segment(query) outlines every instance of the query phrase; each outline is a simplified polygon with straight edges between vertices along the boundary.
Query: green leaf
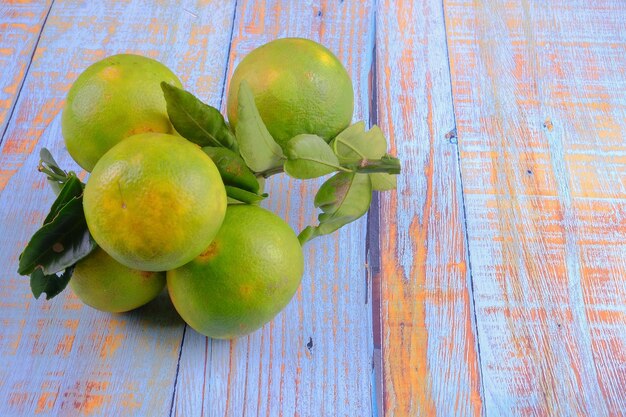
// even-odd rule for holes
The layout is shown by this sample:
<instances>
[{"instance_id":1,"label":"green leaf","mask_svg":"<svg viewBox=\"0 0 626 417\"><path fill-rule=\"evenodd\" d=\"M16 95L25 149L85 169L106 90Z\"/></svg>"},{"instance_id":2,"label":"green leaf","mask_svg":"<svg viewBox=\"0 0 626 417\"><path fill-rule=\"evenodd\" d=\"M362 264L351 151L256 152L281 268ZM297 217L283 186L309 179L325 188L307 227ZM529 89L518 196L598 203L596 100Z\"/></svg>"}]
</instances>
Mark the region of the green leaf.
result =
<instances>
[{"instance_id":1,"label":"green leaf","mask_svg":"<svg viewBox=\"0 0 626 417\"><path fill-rule=\"evenodd\" d=\"M259 183L255 175L248 167L240 156L236 153L226 148L205 147L201 149L214 161L225 185L229 185L235 187L257 194L259 190Z\"/></svg>"},{"instance_id":2,"label":"green leaf","mask_svg":"<svg viewBox=\"0 0 626 417\"><path fill-rule=\"evenodd\" d=\"M261 172L274 169L281 166L285 158L281 148L272 137L263 122L256 106L253 93L246 81L242 81L239 88L238 95L238 119L236 127L236 136L239 146L239 151L246 164L255 172Z\"/></svg>"},{"instance_id":3,"label":"green leaf","mask_svg":"<svg viewBox=\"0 0 626 417\"><path fill-rule=\"evenodd\" d=\"M88 231L82 206L82 198L84 185L72 171L68 173L60 168L50 153L46 148L42 148L38 170L46 174L51 185L57 189L57 198L53 203L44 221L43 225L31 238L27 246L20 256L18 272L23 275L30 275L31 290L36 299L45 291L48 300L57 295L65 289L72 275L76 262L88 255L96 246ZM60 271L65 271L60 275L56 274Z\"/></svg>"},{"instance_id":4,"label":"green leaf","mask_svg":"<svg viewBox=\"0 0 626 417\"><path fill-rule=\"evenodd\" d=\"M64 184L52 206L49 213L43 223L45 225L54 219L62 208L64 206L72 199L81 195L83 191L84 186L74 173L70 173L67 182Z\"/></svg>"},{"instance_id":5,"label":"green leaf","mask_svg":"<svg viewBox=\"0 0 626 417\"><path fill-rule=\"evenodd\" d=\"M46 275L54 274L69 267L90 253L97 245L89 233L84 215L81 196L73 198L61 208L55 217L48 223L43 225L33 236L20 256L18 273L22 275L31 275L38 267Z\"/></svg>"},{"instance_id":6,"label":"green leaf","mask_svg":"<svg viewBox=\"0 0 626 417\"><path fill-rule=\"evenodd\" d=\"M35 298L38 299L42 293L46 292L46 301L51 299L63 291L66 287L73 273L74 266L69 266L60 276L56 274L45 275L41 268L36 268L30 276L30 282L31 290Z\"/></svg>"},{"instance_id":7,"label":"green leaf","mask_svg":"<svg viewBox=\"0 0 626 417\"><path fill-rule=\"evenodd\" d=\"M248 204L255 204L261 201L266 198L269 194L264 194L260 195L243 189L231 186L225 186L227 196L236 201Z\"/></svg>"},{"instance_id":8,"label":"green leaf","mask_svg":"<svg viewBox=\"0 0 626 417\"><path fill-rule=\"evenodd\" d=\"M369 131L365 131L365 123L361 121L350 126L336 136L330 144L341 162L352 162L367 159L379 159L386 153L387 143L384 135L378 126L374 125Z\"/></svg>"},{"instance_id":9,"label":"green leaf","mask_svg":"<svg viewBox=\"0 0 626 417\"><path fill-rule=\"evenodd\" d=\"M238 152L238 145L235 137L229 128L219 110L202 102L191 93L162 81L161 86L166 102L167 111L171 122L175 129L184 137L192 142L202 146L224 147L232 150Z\"/></svg>"},{"instance_id":10,"label":"green leaf","mask_svg":"<svg viewBox=\"0 0 626 417\"><path fill-rule=\"evenodd\" d=\"M372 189L378 191L384 191L396 189L397 185L397 175L395 175L384 173L375 173L369 174L372 184Z\"/></svg>"},{"instance_id":11,"label":"green leaf","mask_svg":"<svg viewBox=\"0 0 626 417\"><path fill-rule=\"evenodd\" d=\"M328 179L321 187L315 197L315 206L321 209L322 213L318 216L319 226L309 226L302 231L298 237L302 244L318 236L329 234L349 223L356 220L365 214L370 206L372 194L372 185L369 175L341 172Z\"/></svg>"},{"instance_id":12,"label":"green leaf","mask_svg":"<svg viewBox=\"0 0 626 417\"><path fill-rule=\"evenodd\" d=\"M300 134L291 139L285 146L285 153L287 160L284 164L284 171L292 177L302 179L307 179L319 177L339 170L343 170L336 155L326 141L317 135L307 134Z\"/></svg>"}]
</instances>

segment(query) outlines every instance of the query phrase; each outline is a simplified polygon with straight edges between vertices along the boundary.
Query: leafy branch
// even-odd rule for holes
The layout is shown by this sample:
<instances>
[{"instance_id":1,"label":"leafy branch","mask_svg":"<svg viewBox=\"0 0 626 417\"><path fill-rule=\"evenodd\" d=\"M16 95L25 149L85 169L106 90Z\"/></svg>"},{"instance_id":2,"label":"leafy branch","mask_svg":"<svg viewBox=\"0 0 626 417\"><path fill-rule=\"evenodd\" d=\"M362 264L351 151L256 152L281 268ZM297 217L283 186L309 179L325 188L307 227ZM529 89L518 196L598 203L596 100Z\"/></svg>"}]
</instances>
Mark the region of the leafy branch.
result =
<instances>
[{"instance_id":1,"label":"leafy branch","mask_svg":"<svg viewBox=\"0 0 626 417\"><path fill-rule=\"evenodd\" d=\"M298 235L301 245L318 236L331 233L362 216L369 208L373 191L394 189L401 167L398 159L386 153L387 144L384 136L377 125L366 131L364 121L353 124L340 133L329 143L315 134L303 134L295 136L282 148L269 133L256 107L253 93L247 83L242 82L238 94L238 122L234 132L217 109L206 104L189 92L166 83L161 84L169 117L177 132L200 147L214 161L224 183L229 203L257 204L267 197L260 186L266 177L284 172L293 178L308 179L334 174L322 184L315 197L314 205L321 210L318 226L308 226ZM36 299L44 292L49 300L59 294L67 286L77 262L90 254L97 246L88 230L83 210L82 200L85 186L74 173L61 169L48 150L41 148L38 170L44 174L57 195L41 227L34 233L19 258L18 274L30 276L31 289Z\"/></svg>"},{"instance_id":2,"label":"leafy branch","mask_svg":"<svg viewBox=\"0 0 626 417\"><path fill-rule=\"evenodd\" d=\"M41 227L32 236L19 258L18 273L22 275L30 275L31 289L36 299L45 291L47 299L53 298L65 288L73 272L74 265L80 260L88 255L97 245L89 233L84 215L82 203L84 184L79 180L74 172L67 172L61 169L47 149L43 148L40 152L40 161L37 169L46 175L48 180L54 189L58 190L57 197L52 206Z\"/></svg>"},{"instance_id":3,"label":"leafy branch","mask_svg":"<svg viewBox=\"0 0 626 417\"><path fill-rule=\"evenodd\" d=\"M369 208L373 191L389 190L396 188L396 178L401 170L400 161L387 153L387 144L383 132L376 125L367 131L363 121L350 125L329 143L315 134L301 134L294 137L281 148L268 131L256 107L253 93L247 82L242 82L238 92L238 122L234 132L215 108L205 104L188 92L169 85L162 85L170 118L177 131L191 141L204 146L203 150L216 162L225 185L229 201L256 204L268 195L259 193L258 180L283 172L296 179L310 179L333 174L320 188L315 197L315 206L321 209L318 225L305 228L299 235L301 244L317 236L330 233L362 216ZM236 140L236 147L231 144L231 134ZM209 132L221 132L222 139Z\"/></svg>"}]
</instances>

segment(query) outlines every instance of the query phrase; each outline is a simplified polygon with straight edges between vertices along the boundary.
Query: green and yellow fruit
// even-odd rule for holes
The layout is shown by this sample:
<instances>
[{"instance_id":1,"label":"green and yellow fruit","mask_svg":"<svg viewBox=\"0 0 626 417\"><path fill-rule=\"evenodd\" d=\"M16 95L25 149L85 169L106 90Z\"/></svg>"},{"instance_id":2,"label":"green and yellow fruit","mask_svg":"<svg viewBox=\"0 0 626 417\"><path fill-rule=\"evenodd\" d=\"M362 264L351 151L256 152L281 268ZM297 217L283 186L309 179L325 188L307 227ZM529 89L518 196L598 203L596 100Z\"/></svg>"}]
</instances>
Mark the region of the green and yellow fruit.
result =
<instances>
[{"instance_id":1,"label":"green and yellow fruit","mask_svg":"<svg viewBox=\"0 0 626 417\"><path fill-rule=\"evenodd\" d=\"M70 154L77 163L87 171L91 171L99 159L111 148L122 140L133 135L146 132L175 133L167 114L166 103L160 86L161 80L181 88L181 82L172 71L158 61L143 56L128 54L121 54L108 57L90 66L79 76L70 89L62 116L62 130L66 146Z\"/></svg>"},{"instance_id":2,"label":"green and yellow fruit","mask_svg":"<svg viewBox=\"0 0 626 417\"><path fill-rule=\"evenodd\" d=\"M200 254L211 242L220 228L226 209L226 192L219 173L213 161L196 145L178 136L155 133L145 133L127 138L105 154L96 165L85 187L83 205L88 228L94 239L106 252L119 262L131 268L148 271L164 271L182 266Z\"/></svg>"},{"instance_id":3,"label":"green and yellow fruit","mask_svg":"<svg viewBox=\"0 0 626 417\"><path fill-rule=\"evenodd\" d=\"M323 46L311 40L298 38L284 38L272 41L250 52L237 66L230 81L227 106L228 118L233 127L237 125L238 93L240 83L244 80L250 85L255 97L255 103L266 127L275 140L282 146L296 135L306 133L315 134L329 141L350 124L352 118L354 105L354 93L351 80L345 68L333 53Z\"/></svg>"},{"instance_id":4,"label":"green and yellow fruit","mask_svg":"<svg viewBox=\"0 0 626 417\"><path fill-rule=\"evenodd\" d=\"M233 205L228 207L223 224L214 240L202 253L189 263L181 267L167 272L167 286L174 306L184 320L199 333L215 338L233 338L247 334L259 328L277 315L289 302L299 286L303 272L304 262L301 247L293 230L278 216L258 206L246 205Z\"/></svg>"}]
</instances>

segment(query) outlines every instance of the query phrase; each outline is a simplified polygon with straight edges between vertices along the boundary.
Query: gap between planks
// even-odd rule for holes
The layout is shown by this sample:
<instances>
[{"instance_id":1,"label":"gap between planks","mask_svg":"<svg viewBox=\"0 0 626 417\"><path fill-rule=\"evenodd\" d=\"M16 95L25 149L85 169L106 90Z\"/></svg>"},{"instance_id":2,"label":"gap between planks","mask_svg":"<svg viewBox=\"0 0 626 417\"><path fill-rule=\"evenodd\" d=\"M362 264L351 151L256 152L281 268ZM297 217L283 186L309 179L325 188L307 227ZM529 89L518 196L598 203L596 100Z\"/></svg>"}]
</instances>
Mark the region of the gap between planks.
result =
<instances>
[{"instance_id":1,"label":"gap between planks","mask_svg":"<svg viewBox=\"0 0 626 417\"><path fill-rule=\"evenodd\" d=\"M29 74L32 63L45 27L49 16L56 0L51 0L50 6L46 12L36 39L22 78L20 82L11 107L7 114L7 117L5 122L5 126L0 137L0 146L3 142L12 119L26 79Z\"/></svg>"},{"instance_id":2,"label":"gap between planks","mask_svg":"<svg viewBox=\"0 0 626 417\"><path fill-rule=\"evenodd\" d=\"M222 109L223 100L226 87L228 83L227 77L229 70L231 50L235 23L237 15L238 4L238 0L235 0L234 3L231 23L227 56L228 61L225 66L224 70L222 88L220 94L218 109ZM177 364L173 386L171 404L168 416L173 417L175 410L174 406L176 397L180 367L180 362L183 352L183 348L188 326L186 322L183 329L183 333L179 350ZM205 336L207 344L212 344L212 340ZM206 373L204 376L205 380L203 386L206 382ZM203 397L202 401L204 402L204 388L203 391ZM205 368L207 359L205 356ZM189 13L189 10L183 9L184 10ZM205 410L203 406L201 410Z\"/></svg>"},{"instance_id":3,"label":"gap between planks","mask_svg":"<svg viewBox=\"0 0 626 417\"><path fill-rule=\"evenodd\" d=\"M452 88L453 82L451 65L449 51L449 41L446 10L444 0L441 0L441 6L445 38L445 54L450 84L449 94L452 105L452 109L453 129L446 136L455 147L457 168L459 173L459 181L461 201L461 208L463 227L463 235L464 245L466 249L466 255L468 271L467 276L469 280L466 286L469 292L469 303L471 326L475 342L479 387L479 391L481 399L481 414L485 417L487 417L487 412L485 399L484 395L485 391L482 366L481 353L480 337L477 324L477 316L475 304L474 278L473 273L471 252L469 241L466 200L463 179L463 174L461 168L461 155L458 141L457 120L455 109L455 99Z\"/></svg>"},{"instance_id":4,"label":"gap between planks","mask_svg":"<svg viewBox=\"0 0 626 417\"><path fill-rule=\"evenodd\" d=\"M366 297L371 290L372 338L372 353L371 404L373 417L385 417L384 374L382 346L381 279L380 252L380 202L378 192L373 192L371 204L367 214L365 256L367 264L366 273L366 286L369 282L370 290L366 289ZM374 7L372 38L372 59L368 81L369 99L369 122L370 128L378 123L377 92L377 32L378 28L377 24L378 2L375 0Z\"/></svg>"}]
</instances>

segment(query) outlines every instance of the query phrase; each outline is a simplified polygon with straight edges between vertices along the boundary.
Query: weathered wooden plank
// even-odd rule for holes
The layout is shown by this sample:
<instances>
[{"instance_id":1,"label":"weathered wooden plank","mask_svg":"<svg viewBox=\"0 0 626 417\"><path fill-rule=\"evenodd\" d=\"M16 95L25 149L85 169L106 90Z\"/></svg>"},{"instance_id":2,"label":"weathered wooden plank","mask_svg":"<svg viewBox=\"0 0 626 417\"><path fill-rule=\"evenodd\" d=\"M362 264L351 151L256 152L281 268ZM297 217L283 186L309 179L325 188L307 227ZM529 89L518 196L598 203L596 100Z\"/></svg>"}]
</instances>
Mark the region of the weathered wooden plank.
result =
<instances>
[{"instance_id":1,"label":"weathered wooden plank","mask_svg":"<svg viewBox=\"0 0 626 417\"><path fill-rule=\"evenodd\" d=\"M24 79L45 20L52 4L52 0L35 2L18 2L12 1L0 3L0 136L4 133L8 117L13 108Z\"/></svg>"},{"instance_id":2,"label":"weathered wooden plank","mask_svg":"<svg viewBox=\"0 0 626 417\"><path fill-rule=\"evenodd\" d=\"M201 3L190 1L159 3L138 0L122 2L95 2L57 1L53 6L0 151L0 264L2 272L0 281L0 416L56 415L169 416L184 324L174 311L165 293L158 301L135 312L118 315L100 313L82 305L69 290L50 302L32 299L27 278L16 275L18 255L28 238L41 222L53 198L36 166L40 147L48 146L64 166L79 169L70 159L61 140L60 113L68 88L78 74L92 62L114 53L131 52L147 55L162 61L180 75L185 85L205 98L219 97L222 93L234 7L234 2Z\"/></svg>"},{"instance_id":3,"label":"weathered wooden plank","mask_svg":"<svg viewBox=\"0 0 626 417\"><path fill-rule=\"evenodd\" d=\"M518 415L619 416L626 410L626 258L624 213L626 209L626 143L622 132L626 129L626 35L624 2L616 0L588 2L501 2L445 1L453 90L463 174L475 302L487 415Z\"/></svg>"},{"instance_id":4,"label":"weathered wooden plank","mask_svg":"<svg viewBox=\"0 0 626 417\"><path fill-rule=\"evenodd\" d=\"M468 265L461 189L445 34L443 10L439 1L403 2L383 1L379 6L377 21L377 122L390 137L393 150L403 161L403 171L399 178L397 192L380 194L378 247L380 262L375 291L380 291L380 313L383 380L382 385L383 394L381 408L386 416L482 416L479 362L473 319L470 273Z\"/></svg>"},{"instance_id":5,"label":"weathered wooden plank","mask_svg":"<svg viewBox=\"0 0 626 417\"><path fill-rule=\"evenodd\" d=\"M366 282L365 259L366 223L363 219L334 235L316 239L305 247L306 270L302 285L294 299L276 319L251 335L231 342L209 340L188 329L185 335L173 415L237 416L250 415L348 416L372 416L372 350L370 292ZM299 36L319 41L334 51L346 66L353 79L356 95L355 120L368 119L368 73L371 67L373 38L373 3L341 2L239 1L233 34L229 70L230 75L238 62L253 48L278 37ZM287 219L296 231L317 220L312 201L317 187L288 179L272 177L268 184L270 197L266 207Z\"/></svg>"}]
</instances>

